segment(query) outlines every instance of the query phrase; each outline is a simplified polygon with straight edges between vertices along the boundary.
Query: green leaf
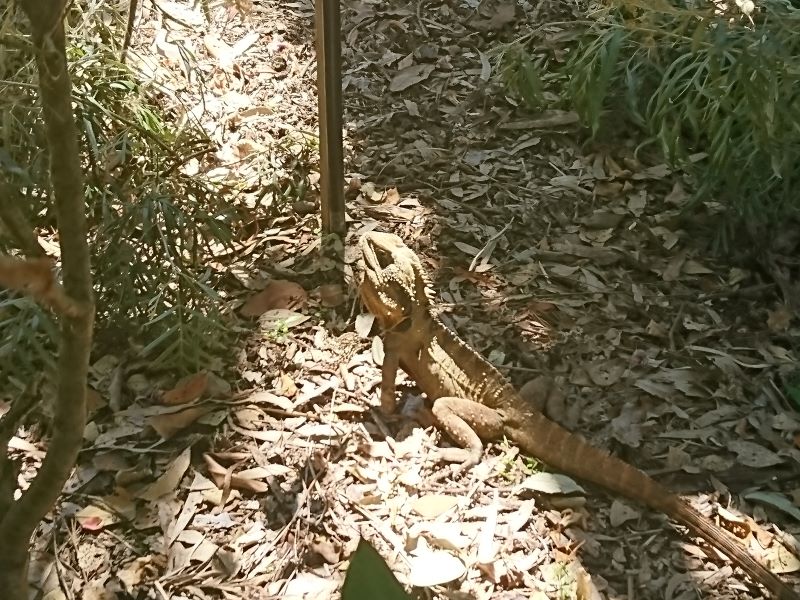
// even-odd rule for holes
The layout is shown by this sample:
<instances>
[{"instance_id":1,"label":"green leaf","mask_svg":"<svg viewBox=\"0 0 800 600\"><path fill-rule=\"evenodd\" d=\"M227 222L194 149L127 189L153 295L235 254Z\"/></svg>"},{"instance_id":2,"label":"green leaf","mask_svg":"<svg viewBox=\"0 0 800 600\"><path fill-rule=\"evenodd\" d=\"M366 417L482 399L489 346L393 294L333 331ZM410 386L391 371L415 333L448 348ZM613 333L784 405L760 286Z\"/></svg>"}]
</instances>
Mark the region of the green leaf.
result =
<instances>
[{"instance_id":1,"label":"green leaf","mask_svg":"<svg viewBox=\"0 0 800 600\"><path fill-rule=\"evenodd\" d=\"M800 409L800 385L788 385L785 390L787 395L788 395L794 406L796 408Z\"/></svg>"},{"instance_id":2,"label":"green leaf","mask_svg":"<svg viewBox=\"0 0 800 600\"><path fill-rule=\"evenodd\" d=\"M765 504L771 506L788 514L800 521L800 510L786 497L780 494L769 492L758 491L743 495L746 499Z\"/></svg>"},{"instance_id":3,"label":"green leaf","mask_svg":"<svg viewBox=\"0 0 800 600\"><path fill-rule=\"evenodd\" d=\"M342 600L372 600L380 598L382 600L410 600L409 596L379 554L363 537L359 542L358 546L350 561L341 594Z\"/></svg>"}]
</instances>

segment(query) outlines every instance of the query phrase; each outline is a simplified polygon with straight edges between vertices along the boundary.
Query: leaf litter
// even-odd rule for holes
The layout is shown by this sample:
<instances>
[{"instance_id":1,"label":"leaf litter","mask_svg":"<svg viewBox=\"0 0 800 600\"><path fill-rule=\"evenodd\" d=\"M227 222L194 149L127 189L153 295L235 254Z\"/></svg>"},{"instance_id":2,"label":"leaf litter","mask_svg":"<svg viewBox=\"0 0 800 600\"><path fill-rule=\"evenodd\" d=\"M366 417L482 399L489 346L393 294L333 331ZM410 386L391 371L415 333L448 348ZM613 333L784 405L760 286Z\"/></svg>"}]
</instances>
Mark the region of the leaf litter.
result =
<instances>
[{"instance_id":1,"label":"leaf litter","mask_svg":"<svg viewBox=\"0 0 800 600\"><path fill-rule=\"evenodd\" d=\"M543 472L537 463L503 442L489 445L482 462L456 481L439 481L435 445L447 444L433 427L421 428L404 418L386 421L374 413L382 352L372 317L359 313L350 292L325 287L317 275L333 266L316 259L317 155L309 136L317 127L311 2L211 5L212 22L189 0L159 3L175 20L142 9L132 64L167 90L164 107L199 121L219 148L213 161L198 160L186 167L247 189L231 198L244 211L264 201L275 206L273 223L244 222L241 237L209 259L209 267L226 273L240 286L225 295L249 321L247 340L229 356L234 372L213 363L184 379L120 356L100 357L93 367L96 407L86 431L86 446L61 503L35 539L30 578L46 597L61 597L59 576L82 598L329 598L342 584L344 567L363 537L373 544L401 582L431 587L434 598L459 593L485 598L553 596L608 597L634 589L639 598L688 597L713 588L715 597L758 597L732 579L724 560L712 561L691 541L669 534L662 518L562 475ZM633 154L625 144L581 148L577 114L556 107L533 113L519 108L497 80L496 48L535 26L543 58L557 58L567 49L573 8L510 2L379 3L356 0L342 6L350 235L344 256L352 273L355 237L365 230L392 229L419 251L442 298L443 317L554 419L654 474L738 536L780 573L797 572L798 501L798 420L790 408L797 400L797 304L785 279L776 286L755 269L715 259L702 244L714 208L681 218L689 197L678 172ZM264 172L282 184L292 181L297 166L308 169L305 195L290 202L262 193ZM10 448L28 457L23 479L42 461L39 444L20 436ZM209 81L204 91L187 83L199 74ZM415 401L412 381L400 387L403 398ZM194 74L183 58L186 49L197 57ZM408 410L427 424L424 406Z\"/></svg>"}]
</instances>

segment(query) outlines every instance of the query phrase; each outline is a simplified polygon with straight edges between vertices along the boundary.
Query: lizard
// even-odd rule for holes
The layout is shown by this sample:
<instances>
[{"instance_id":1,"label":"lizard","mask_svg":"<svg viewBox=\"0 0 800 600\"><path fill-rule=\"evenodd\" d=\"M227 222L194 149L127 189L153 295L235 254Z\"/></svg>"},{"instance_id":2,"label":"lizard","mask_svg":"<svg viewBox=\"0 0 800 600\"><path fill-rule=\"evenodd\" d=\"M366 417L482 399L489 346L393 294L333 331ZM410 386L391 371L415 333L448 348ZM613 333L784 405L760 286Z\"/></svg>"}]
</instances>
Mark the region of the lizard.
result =
<instances>
[{"instance_id":1,"label":"lizard","mask_svg":"<svg viewBox=\"0 0 800 600\"><path fill-rule=\"evenodd\" d=\"M362 302L373 315L382 332L384 357L381 367L380 402L382 413L391 414L396 410L396 374L401 367L428 397L436 426L458 444L457 448L440 449L446 460L462 462L458 470L479 463L483 452L483 442L506 438L518 446L525 453L562 472L600 486L663 513L706 541L728 557L756 582L762 585L779 600L800 600L800 595L758 561L731 535L705 517L685 500L639 469L609 453L591 445L581 436L567 430L531 406L501 373L443 323L439 317L430 278L418 255L395 234L371 231L361 235L358 243L363 265L363 278L359 290Z\"/></svg>"}]
</instances>

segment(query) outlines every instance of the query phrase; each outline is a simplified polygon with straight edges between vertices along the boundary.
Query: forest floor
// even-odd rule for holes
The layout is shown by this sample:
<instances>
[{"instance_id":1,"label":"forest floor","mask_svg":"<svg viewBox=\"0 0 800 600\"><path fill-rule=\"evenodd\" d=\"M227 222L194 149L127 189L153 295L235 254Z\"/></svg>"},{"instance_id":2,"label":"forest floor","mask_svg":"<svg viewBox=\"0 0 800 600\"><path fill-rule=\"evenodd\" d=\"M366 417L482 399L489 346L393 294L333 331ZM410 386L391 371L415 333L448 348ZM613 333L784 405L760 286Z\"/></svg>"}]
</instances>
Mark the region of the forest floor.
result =
<instances>
[{"instance_id":1,"label":"forest floor","mask_svg":"<svg viewBox=\"0 0 800 600\"><path fill-rule=\"evenodd\" d=\"M580 15L579 3L348 0L342 4L348 218L347 289L320 283L328 266L318 261L316 70L311 0L214 3L211 22L189 0L160 0L140 7L131 60L135 69L175 92L163 100L177 115L193 114L218 146L214 176L242 182L236 202L263 202L266 182L283 184L292 194L274 202L275 220L253 225L239 241L239 253L209 260L241 282L233 297L249 320L242 345L225 358L235 370L209 369L179 382L138 372L121 382L102 357L92 367L98 397L123 395L125 408L92 416L81 461L53 520L39 529L30 575L49 600L329 598L337 594L358 539L370 540L402 582L431 587L420 598L764 598L724 557L712 558L662 516L591 486L567 495L538 490L530 477L539 468L507 443L489 445L482 463L455 479L436 482L435 447L449 441L407 419L386 424L374 410L380 373L370 320L359 313L355 241L365 230L393 230L420 254L433 274L447 323L521 388L543 373L554 377L562 393L547 410L550 417L651 474L727 529L789 581L797 569L800 489L796 371L799 324L786 283L753 266L718 257L709 250L721 207L709 203L688 208L690 183L655 156L633 152L639 141L622 132L594 143L562 100L537 113L521 108L504 86L497 52L527 32L544 58L563 62ZM36 456L37 446L18 438L19 450ZM191 72L184 67L187 47L197 64ZM784 260L778 243L771 250L775 265ZM414 399L413 381L401 393Z\"/></svg>"}]
</instances>

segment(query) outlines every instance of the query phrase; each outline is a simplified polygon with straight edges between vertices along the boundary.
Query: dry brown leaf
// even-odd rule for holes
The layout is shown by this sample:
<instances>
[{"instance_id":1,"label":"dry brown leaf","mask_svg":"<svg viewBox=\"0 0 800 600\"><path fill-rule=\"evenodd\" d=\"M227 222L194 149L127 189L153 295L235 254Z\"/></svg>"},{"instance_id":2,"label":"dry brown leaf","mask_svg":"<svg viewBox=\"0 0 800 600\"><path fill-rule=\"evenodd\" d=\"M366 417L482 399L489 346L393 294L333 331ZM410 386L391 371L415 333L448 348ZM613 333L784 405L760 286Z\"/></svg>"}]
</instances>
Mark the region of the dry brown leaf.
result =
<instances>
[{"instance_id":1,"label":"dry brown leaf","mask_svg":"<svg viewBox=\"0 0 800 600\"><path fill-rule=\"evenodd\" d=\"M783 459L778 455L772 451L756 443L742 440L734 440L728 444L729 449L736 454L740 463L746 466L761 468L772 466L782 463Z\"/></svg>"},{"instance_id":2,"label":"dry brown leaf","mask_svg":"<svg viewBox=\"0 0 800 600\"><path fill-rule=\"evenodd\" d=\"M254 404L262 403L263 402L271 404L281 409L288 411L293 409L294 405L291 401L284 397L279 396L269 391L264 390L258 391L247 397L247 401Z\"/></svg>"},{"instance_id":3,"label":"dry brown leaf","mask_svg":"<svg viewBox=\"0 0 800 600\"><path fill-rule=\"evenodd\" d=\"M639 511L618 500L614 500L610 510L610 522L613 527L618 527L625 522L631 520L639 519L641 515Z\"/></svg>"},{"instance_id":4,"label":"dry brown leaf","mask_svg":"<svg viewBox=\"0 0 800 600\"><path fill-rule=\"evenodd\" d=\"M324 284L319 287L320 300L323 306L328 307L334 307L342 305L346 299L345 293L341 285L337 284Z\"/></svg>"},{"instance_id":5,"label":"dry brown leaf","mask_svg":"<svg viewBox=\"0 0 800 600\"><path fill-rule=\"evenodd\" d=\"M240 309L240 315L247 317L257 317L269 310L280 309L302 310L306 306L307 294L303 287L294 282L286 280L273 280L261 291L251 296Z\"/></svg>"},{"instance_id":6,"label":"dry brown leaf","mask_svg":"<svg viewBox=\"0 0 800 600\"><path fill-rule=\"evenodd\" d=\"M665 196L664 201L675 206L683 206L689 198L689 197L684 190L680 181L676 181L673 186L672 190Z\"/></svg>"},{"instance_id":7,"label":"dry brown leaf","mask_svg":"<svg viewBox=\"0 0 800 600\"><path fill-rule=\"evenodd\" d=\"M401 199L399 192L395 186L386 190L384 201L385 203L395 205L399 203Z\"/></svg>"},{"instance_id":8,"label":"dry brown leaf","mask_svg":"<svg viewBox=\"0 0 800 600\"><path fill-rule=\"evenodd\" d=\"M8 288L30 296L45 306L52 309L56 312L70 316L78 316L81 311L80 306L69 298L63 288L55 279L53 272L54 261L48 257L25 259L0 255L0 286Z\"/></svg>"},{"instance_id":9,"label":"dry brown leaf","mask_svg":"<svg viewBox=\"0 0 800 600\"><path fill-rule=\"evenodd\" d=\"M712 270L706 267L699 262L695 260L689 259L683 264L682 268L682 272L687 274L694 275L713 274Z\"/></svg>"},{"instance_id":10,"label":"dry brown leaf","mask_svg":"<svg viewBox=\"0 0 800 600\"><path fill-rule=\"evenodd\" d=\"M211 411L213 407L207 406L190 406L185 409L177 412L155 415L148 419L148 424L164 439L169 439L181 430L187 427Z\"/></svg>"},{"instance_id":11,"label":"dry brown leaf","mask_svg":"<svg viewBox=\"0 0 800 600\"><path fill-rule=\"evenodd\" d=\"M269 485L262 481L247 478L240 475L234 475L231 469L227 469L215 461L213 457L205 452L203 456L207 466L209 474L213 482L222 490L229 489L235 489L253 492L254 493L264 493L269 490Z\"/></svg>"},{"instance_id":12,"label":"dry brown leaf","mask_svg":"<svg viewBox=\"0 0 800 600\"><path fill-rule=\"evenodd\" d=\"M86 406L87 414L91 415L107 405L108 404L103 396L98 392L92 388L87 386L86 393Z\"/></svg>"},{"instance_id":13,"label":"dry brown leaf","mask_svg":"<svg viewBox=\"0 0 800 600\"><path fill-rule=\"evenodd\" d=\"M95 532L99 531L110 525L119 521L119 518L112 513L93 505L90 505L83 508L74 515L83 530Z\"/></svg>"},{"instance_id":14,"label":"dry brown leaf","mask_svg":"<svg viewBox=\"0 0 800 600\"><path fill-rule=\"evenodd\" d=\"M519 394L533 407L558 423L565 424L567 417L566 396L552 377L543 375L528 381L519 389Z\"/></svg>"},{"instance_id":15,"label":"dry brown leaf","mask_svg":"<svg viewBox=\"0 0 800 600\"><path fill-rule=\"evenodd\" d=\"M410 66L402 69L395 74L389 85L389 91L396 92L404 90L418 83L427 79L436 67L431 64L420 64Z\"/></svg>"},{"instance_id":16,"label":"dry brown leaf","mask_svg":"<svg viewBox=\"0 0 800 600\"><path fill-rule=\"evenodd\" d=\"M788 305L780 305L774 310L767 310L768 314L767 325L771 331L778 333L786 331L790 326L793 316L793 312Z\"/></svg>"},{"instance_id":17,"label":"dry brown leaf","mask_svg":"<svg viewBox=\"0 0 800 600\"><path fill-rule=\"evenodd\" d=\"M411 510L425 518L432 519L441 515L458 505L458 498L451 496L440 494L429 494L418 498L411 504Z\"/></svg>"},{"instance_id":18,"label":"dry brown leaf","mask_svg":"<svg viewBox=\"0 0 800 600\"><path fill-rule=\"evenodd\" d=\"M482 30L499 30L510 23L514 21L516 12L516 4L513 0L501 2L494 6L491 17L487 19L476 19L472 21L472 25L477 29Z\"/></svg>"},{"instance_id":19,"label":"dry brown leaf","mask_svg":"<svg viewBox=\"0 0 800 600\"><path fill-rule=\"evenodd\" d=\"M101 580L90 580L85 585L81 593L81 600L117 600L118 595L105 587L105 582ZM43 598L43 600L56 600L55 598L51 598L50 594L46 594Z\"/></svg>"},{"instance_id":20,"label":"dry brown leaf","mask_svg":"<svg viewBox=\"0 0 800 600\"><path fill-rule=\"evenodd\" d=\"M287 398L292 398L298 393L298 389L294 381L291 376L284 372L281 372L279 378L278 384L275 391L279 396L283 396Z\"/></svg>"},{"instance_id":21,"label":"dry brown leaf","mask_svg":"<svg viewBox=\"0 0 800 600\"><path fill-rule=\"evenodd\" d=\"M584 226L591 229L603 229L614 228L623 220L624 216L623 214L617 214L606 210L597 210L591 215L585 218L581 221Z\"/></svg>"},{"instance_id":22,"label":"dry brown leaf","mask_svg":"<svg viewBox=\"0 0 800 600\"><path fill-rule=\"evenodd\" d=\"M680 252L671 259L662 274L662 279L666 282L671 282L677 280L681 272L682 267L686 259L686 256L684 252Z\"/></svg>"},{"instance_id":23,"label":"dry brown leaf","mask_svg":"<svg viewBox=\"0 0 800 600\"><path fill-rule=\"evenodd\" d=\"M625 364L620 363L601 361L597 361L583 366L591 381L597 386L606 387L610 386L618 382L626 370Z\"/></svg>"},{"instance_id":24,"label":"dry brown leaf","mask_svg":"<svg viewBox=\"0 0 800 600\"><path fill-rule=\"evenodd\" d=\"M209 377L207 371L201 371L193 375L184 378L171 390L164 393L161 398L162 403L168 405L176 405L185 404L193 402L201 397L208 387Z\"/></svg>"},{"instance_id":25,"label":"dry brown leaf","mask_svg":"<svg viewBox=\"0 0 800 600\"><path fill-rule=\"evenodd\" d=\"M292 578L281 591L281 596L288 598L312 598L316 599L329 598L337 596L334 592L339 584L335 577L321 577L313 573L305 572L301 572Z\"/></svg>"},{"instance_id":26,"label":"dry brown leaf","mask_svg":"<svg viewBox=\"0 0 800 600\"><path fill-rule=\"evenodd\" d=\"M136 494L138 498L149 501L154 501L161 497L171 493L175 491L189 466L191 457L191 448L186 448L177 458L170 462L162 475L154 482Z\"/></svg>"},{"instance_id":27,"label":"dry brown leaf","mask_svg":"<svg viewBox=\"0 0 800 600\"><path fill-rule=\"evenodd\" d=\"M620 411L619 415L612 419L611 424L612 435L621 442L633 448L639 447L642 441L641 420L641 413L634 404L630 402L626 402Z\"/></svg>"},{"instance_id":28,"label":"dry brown leaf","mask_svg":"<svg viewBox=\"0 0 800 600\"><path fill-rule=\"evenodd\" d=\"M768 568L774 573L779 574L796 572L800 570L800 559L791 552L782 544L776 543L763 553L764 559Z\"/></svg>"}]
</instances>

